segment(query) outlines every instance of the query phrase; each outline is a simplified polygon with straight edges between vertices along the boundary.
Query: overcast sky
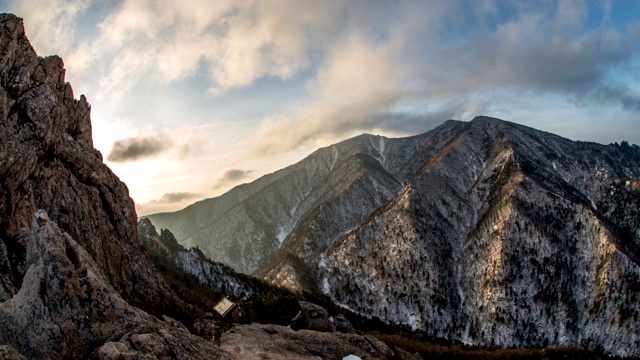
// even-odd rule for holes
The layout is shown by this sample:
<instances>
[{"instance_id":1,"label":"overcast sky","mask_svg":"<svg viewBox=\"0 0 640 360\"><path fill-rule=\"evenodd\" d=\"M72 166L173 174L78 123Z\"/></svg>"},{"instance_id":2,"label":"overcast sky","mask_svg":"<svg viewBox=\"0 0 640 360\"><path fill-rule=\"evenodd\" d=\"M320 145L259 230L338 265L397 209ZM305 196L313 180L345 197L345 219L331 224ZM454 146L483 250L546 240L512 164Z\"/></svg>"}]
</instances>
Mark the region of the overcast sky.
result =
<instances>
[{"instance_id":1,"label":"overcast sky","mask_svg":"<svg viewBox=\"0 0 640 360\"><path fill-rule=\"evenodd\" d=\"M480 114L524 124L573 139L609 143L624 140L640 145L640 0L610 1L424 1L288 0L278 1L206 0L44 1L0 0L0 11L12 12L24 19L27 35L40 56L61 55L76 96L85 94L92 106L93 141L115 173L128 185L140 215L158 211L175 210L206 197L216 196L238 185L298 161L316 149L364 132L396 137L426 132L450 118L467 121Z\"/></svg>"}]
</instances>

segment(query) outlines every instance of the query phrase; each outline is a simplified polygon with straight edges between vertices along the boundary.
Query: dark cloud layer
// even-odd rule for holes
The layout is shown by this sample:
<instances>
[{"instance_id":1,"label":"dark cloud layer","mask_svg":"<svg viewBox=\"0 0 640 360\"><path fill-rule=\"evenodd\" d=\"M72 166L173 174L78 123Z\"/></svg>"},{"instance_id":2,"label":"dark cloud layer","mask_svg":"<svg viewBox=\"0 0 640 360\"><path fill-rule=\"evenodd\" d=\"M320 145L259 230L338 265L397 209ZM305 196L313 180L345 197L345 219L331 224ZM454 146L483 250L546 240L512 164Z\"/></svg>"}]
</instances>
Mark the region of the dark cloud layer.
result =
<instances>
[{"instance_id":1,"label":"dark cloud layer","mask_svg":"<svg viewBox=\"0 0 640 360\"><path fill-rule=\"evenodd\" d=\"M154 213L158 213L168 211L174 211L177 206L182 206L185 200L196 200L202 197L202 194L187 192L170 192L162 195L160 198L143 203L136 203L136 210L139 216L145 216Z\"/></svg>"},{"instance_id":2,"label":"dark cloud layer","mask_svg":"<svg viewBox=\"0 0 640 360\"><path fill-rule=\"evenodd\" d=\"M160 197L157 201L159 203L176 203L180 202L184 200L191 199L200 196L200 195L196 193L186 192L169 192L171 193L166 193Z\"/></svg>"},{"instance_id":3,"label":"dark cloud layer","mask_svg":"<svg viewBox=\"0 0 640 360\"><path fill-rule=\"evenodd\" d=\"M250 170L230 169L225 171L222 176L218 178L212 189L216 189L221 188L225 186L231 185L247 177L252 171Z\"/></svg>"},{"instance_id":4,"label":"dark cloud layer","mask_svg":"<svg viewBox=\"0 0 640 360\"><path fill-rule=\"evenodd\" d=\"M122 162L135 161L144 158L153 156L163 152L171 146L170 141L164 137L159 135L147 136L134 137L116 141L107 157L107 161L118 162Z\"/></svg>"}]
</instances>

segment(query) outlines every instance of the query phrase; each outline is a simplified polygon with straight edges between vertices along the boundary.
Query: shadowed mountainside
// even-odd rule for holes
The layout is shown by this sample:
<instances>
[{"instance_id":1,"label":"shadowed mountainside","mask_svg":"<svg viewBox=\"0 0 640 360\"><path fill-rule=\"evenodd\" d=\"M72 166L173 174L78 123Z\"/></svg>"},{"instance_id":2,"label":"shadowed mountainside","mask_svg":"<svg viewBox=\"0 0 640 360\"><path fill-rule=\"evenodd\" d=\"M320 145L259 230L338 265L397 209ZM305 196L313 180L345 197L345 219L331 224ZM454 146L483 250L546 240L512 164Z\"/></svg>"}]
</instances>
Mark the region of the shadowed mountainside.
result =
<instances>
[{"instance_id":1,"label":"shadowed mountainside","mask_svg":"<svg viewBox=\"0 0 640 360\"><path fill-rule=\"evenodd\" d=\"M298 163L213 199L205 200L176 213L157 214L148 217L155 225L171 229L183 246L198 246L205 254L240 271L258 274L270 281L296 291L316 289L331 297L335 302L363 316L375 316L393 324L404 324L438 338L456 339L468 344L505 347L563 345L605 350L612 355L637 356L638 313L640 280L640 149L635 144L605 145L572 141L524 126L486 117L478 117L470 122L449 121L425 134L396 140L366 134L319 150Z\"/></svg>"}]
</instances>

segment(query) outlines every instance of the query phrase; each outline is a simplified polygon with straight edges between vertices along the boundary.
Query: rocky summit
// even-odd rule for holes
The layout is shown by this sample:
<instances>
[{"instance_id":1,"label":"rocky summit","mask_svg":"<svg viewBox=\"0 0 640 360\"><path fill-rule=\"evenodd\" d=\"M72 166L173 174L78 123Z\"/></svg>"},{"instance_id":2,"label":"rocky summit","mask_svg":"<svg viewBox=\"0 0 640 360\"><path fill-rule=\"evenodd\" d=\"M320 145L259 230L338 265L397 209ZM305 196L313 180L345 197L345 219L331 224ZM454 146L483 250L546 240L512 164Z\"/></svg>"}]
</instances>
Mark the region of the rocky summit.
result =
<instances>
[{"instance_id":1,"label":"rocky summit","mask_svg":"<svg viewBox=\"0 0 640 360\"><path fill-rule=\"evenodd\" d=\"M170 229L185 247L198 247L207 256L296 291L319 290L344 307L360 315L380 318L388 324L406 325L437 338L454 339L466 344L493 347L527 347L570 346L620 356L640 356L639 340L640 276L640 147L626 143L606 145L576 141L486 116L467 122L450 120L426 134L396 140L367 134L316 151L301 162L234 189L217 198L205 200L177 212L149 215L154 225Z\"/></svg>"}]
</instances>

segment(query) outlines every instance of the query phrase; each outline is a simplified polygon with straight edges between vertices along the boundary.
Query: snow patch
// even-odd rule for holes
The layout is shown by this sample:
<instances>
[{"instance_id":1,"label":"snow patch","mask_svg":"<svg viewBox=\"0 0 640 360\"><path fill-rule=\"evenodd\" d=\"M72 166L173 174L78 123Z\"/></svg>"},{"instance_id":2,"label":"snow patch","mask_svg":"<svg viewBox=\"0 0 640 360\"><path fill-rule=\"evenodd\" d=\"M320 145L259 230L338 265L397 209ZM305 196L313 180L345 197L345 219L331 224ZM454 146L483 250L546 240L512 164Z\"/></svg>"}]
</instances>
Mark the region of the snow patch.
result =
<instances>
[{"instance_id":1,"label":"snow patch","mask_svg":"<svg viewBox=\"0 0 640 360\"><path fill-rule=\"evenodd\" d=\"M370 140L371 146L377 151L378 155L376 158L382 166L386 168L385 144L385 138L381 136L380 135L377 142L374 141L372 137Z\"/></svg>"},{"instance_id":2,"label":"snow patch","mask_svg":"<svg viewBox=\"0 0 640 360\"><path fill-rule=\"evenodd\" d=\"M410 314L408 318L407 323L412 329L413 330L415 331L421 328L421 323L420 319L417 315L413 314Z\"/></svg>"},{"instance_id":3,"label":"snow patch","mask_svg":"<svg viewBox=\"0 0 640 360\"><path fill-rule=\"evenodd\" d=\"M291 229L287 227L281 227L279 230L278 234L276 235L279 245L280 246L281 246L288 235Z\"/></svg>"},{"instance_id":4,"label":"snow patch","mask_svg":"<svg viewBox=\"0 0 640 360\"><path fill-rule=\"evenodd\" d=\"M335 145L333 146L332 147L332 156L333 158L332 163L330 167L330 169L332 172L337 161L339 155L337 147Z\"/></svg>"},{"instance_id":5,"label":"snow patch","mask_svg":"<svg viewBox=\"0 0 640 360\"><path fill-rule=\"evenodd\" d=\"M351 354L349 355L348 355L342 358L342 360L362 360L361 358L355 355Z\"/></svg>"},{"instance_id":6,"label":"snow patch","mask_svg":"<svg viewBox=\"0 0 640 360\"><path fill-rule=\"evenodd\" d=\"M322 275L321 276L321 290L325 295L329 295L330 291L330 283L329 285L328 277L324 274ZM326 262L326 254L322 254L320 260L318 264L319 269L327 271L325 270L327 269Z\"/></svg>"}]
</instances>

